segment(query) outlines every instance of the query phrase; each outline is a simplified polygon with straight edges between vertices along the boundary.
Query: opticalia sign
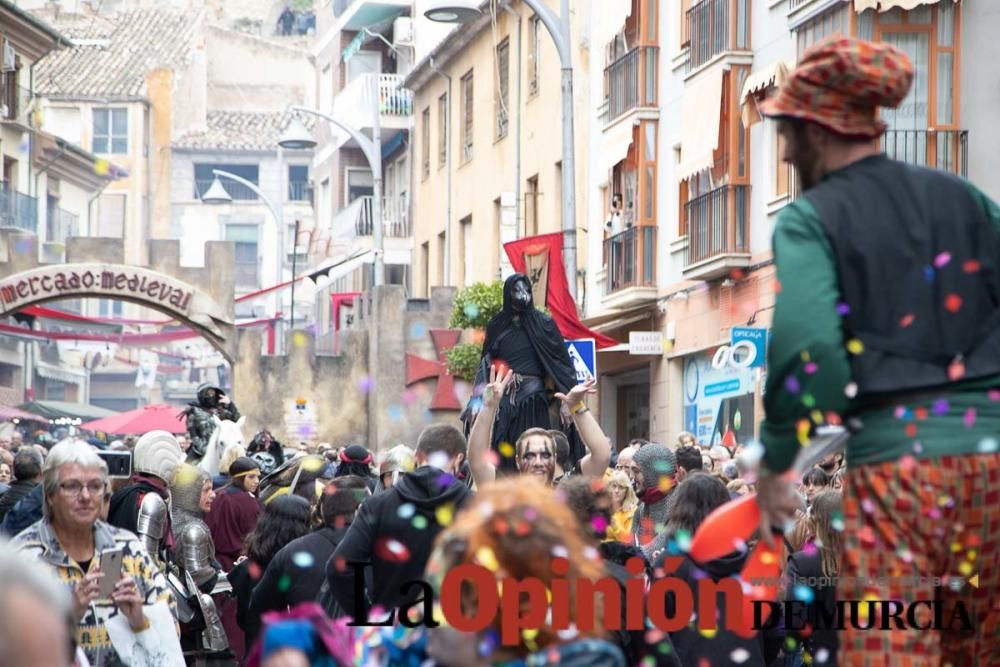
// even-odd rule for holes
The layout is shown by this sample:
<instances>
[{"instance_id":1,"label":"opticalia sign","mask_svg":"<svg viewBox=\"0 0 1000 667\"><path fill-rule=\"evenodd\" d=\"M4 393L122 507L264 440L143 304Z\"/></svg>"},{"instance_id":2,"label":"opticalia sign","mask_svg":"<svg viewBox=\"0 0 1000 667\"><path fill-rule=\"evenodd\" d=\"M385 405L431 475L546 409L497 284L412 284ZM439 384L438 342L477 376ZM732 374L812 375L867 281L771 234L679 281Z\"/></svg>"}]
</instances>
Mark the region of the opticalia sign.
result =
<instances>
[{"instance_id":1,"label":"opticalia sign","mask_svg":"<svg viewBox=\"0 0 1000 667\"><path fill-rule=\"evenodd\" d=\"M70 264L43 267L16 275L0 282L0 311L9 312L27 304L53 298L83 296L103 296L135 299L159 304L172 310L187 314L190 309L194 290L188 285L161 273L141 268L99 264Z\"/></svg>"}]
</instances>

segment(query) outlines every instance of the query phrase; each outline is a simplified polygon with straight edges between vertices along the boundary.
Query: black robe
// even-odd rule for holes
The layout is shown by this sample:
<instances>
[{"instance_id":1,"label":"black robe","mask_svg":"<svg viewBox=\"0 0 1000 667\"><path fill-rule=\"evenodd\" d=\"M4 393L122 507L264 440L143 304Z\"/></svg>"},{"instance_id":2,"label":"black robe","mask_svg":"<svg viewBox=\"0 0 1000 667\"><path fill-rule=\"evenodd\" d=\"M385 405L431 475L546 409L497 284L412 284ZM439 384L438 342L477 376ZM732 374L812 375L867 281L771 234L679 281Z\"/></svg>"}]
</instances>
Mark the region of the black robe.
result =
<instances>
[{"instance_id":1,"label":"black robe","mask_svg":"<svg viewBox=\"0 0 1000 667\"><path fill-rule=\"evenodd\" d=\"M466 425L466 435L471 429L476 405L480 404L482 392L490 379L490 370L505 339L512 335L529 343L535 359L522 361L529 367L542 369L547 391L516 395L516 403L511 399L515 396L509 389L502 399L493 428L491 447L498 455L497 473L502 474L516 472L513 450L499 447L503 443L513 444L525 430L535 427L550 429L559 427L558 418L553 419L549 407L551 391L566 393L577 384L576 375L561 333L552 318L532 306L518 316L513 307L513 287L518 280L531 281L525 274L515 273L508 277L503 287L503 308L488 324L480 363L476 374L474 394L462 417ZM583 454L576 437L571 437L571 459L574 464ZM511 365L515 371L520 371L516 362Z\"/></svg>"}]
</instances>

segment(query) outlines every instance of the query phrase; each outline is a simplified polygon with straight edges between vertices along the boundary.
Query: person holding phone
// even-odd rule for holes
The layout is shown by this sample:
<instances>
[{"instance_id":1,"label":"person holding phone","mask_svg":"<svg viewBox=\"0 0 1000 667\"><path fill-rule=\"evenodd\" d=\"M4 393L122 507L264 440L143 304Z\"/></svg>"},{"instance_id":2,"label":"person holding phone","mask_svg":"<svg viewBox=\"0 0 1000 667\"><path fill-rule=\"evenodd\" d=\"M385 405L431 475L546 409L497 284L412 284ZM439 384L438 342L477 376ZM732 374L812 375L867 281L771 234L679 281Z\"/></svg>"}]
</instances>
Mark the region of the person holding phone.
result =
<instances>
[{"instance_id":1,"label":"person holding phone","mask_svg":"<svg viewBox=\"0 0 1000 667\"><path fill-rule=\"evenodd\" d=\"M82 440L63 440L50 451L43 471L44 517L14 538L13 545L52 568L71 594L73 619L77 622L77 640L92 665L120 664L142 664L137 652L144 652L146 656L162 656L162 664L169 664L165 654L180 655L180 643L173 622L158 622L175 613L173 599L168 591L166 581L150 555L134 535L103 522L99 517L107 484L107 466L92 448Z\"/></svg>"}]
</instances>

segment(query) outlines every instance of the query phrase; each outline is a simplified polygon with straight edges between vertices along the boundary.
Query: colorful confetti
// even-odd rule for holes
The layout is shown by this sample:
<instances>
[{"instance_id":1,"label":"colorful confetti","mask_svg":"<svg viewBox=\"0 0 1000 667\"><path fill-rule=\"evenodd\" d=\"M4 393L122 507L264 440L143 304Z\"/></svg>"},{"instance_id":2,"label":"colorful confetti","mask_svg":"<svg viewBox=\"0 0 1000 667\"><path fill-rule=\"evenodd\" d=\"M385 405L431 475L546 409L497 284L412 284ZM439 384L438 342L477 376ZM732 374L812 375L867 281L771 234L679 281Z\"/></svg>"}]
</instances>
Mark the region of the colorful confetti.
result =
<instances>
[{"instance_id":1,"label":"colorful confetti","mask_svg":"<svg viewBox=\"0 0 1000 667\"><path fill-rule=\"evenodd\" d=\"M964 272L969 274L979 272L981 268L980 261L973 259L964 262L962 268Z\"/></svg>"},{"instance_id":2,"label":"colorful confetti","mask_svg":"<svg viewBox=\"0 0 1000 667\"><path fill-rule=\"evenodd\" d=\"M962 308L962 299L960 295L953 293L949 293L945 299L944 306L949 312L956 313Z\"/></svg>"},{"instance_id":3,"label":"colorful confetti","mask_svg":"<svg viewBox=\"0 0 1000 667\"><path fill-rule=\"evenodd\" d=\"M935 267L940 269L950 262L951 258L951 254L947 252L943 252L935 257L934 262Z\"/></svg>"},{"instance_id":4,"label":"colorful confetti","mask_svg":"<svg viewBox=\"0 0 1000 667\"><path fill-rule=\"evenodd\" d=\"M861 355L864 351L864 345L861 340L857 339L852 339L847 342L846 346L849 353L855 355Z\"/></svg>"},{"instance_id":5,"label":"colorful confetti","mask_svg":"<svg viewBox=\"0 0 1000 667\"><path fill-rule=\"evenodd\" d=\"M899 326L902 328L906 328L910 326L914 322L915 318L914 314L906 314L900 319Z\"/></svg>"}]
</instances>

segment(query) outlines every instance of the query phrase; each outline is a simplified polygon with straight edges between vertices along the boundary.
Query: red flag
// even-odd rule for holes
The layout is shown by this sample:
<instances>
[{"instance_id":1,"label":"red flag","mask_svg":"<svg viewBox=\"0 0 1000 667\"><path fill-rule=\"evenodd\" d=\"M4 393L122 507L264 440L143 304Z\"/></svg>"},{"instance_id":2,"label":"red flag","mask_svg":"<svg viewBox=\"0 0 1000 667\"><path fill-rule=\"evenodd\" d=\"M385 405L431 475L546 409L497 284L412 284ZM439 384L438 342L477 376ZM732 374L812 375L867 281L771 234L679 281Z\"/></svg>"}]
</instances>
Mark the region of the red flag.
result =
<instances>
[{"instance_id":1,"label":"red flag","mask_svg":"<svg viewBox=\"0 0 1000 667\"><path fill-rule=\"evenodd\" d=\"M562 256L562 233L553 233L519 239L505 244L504 248L515 270L530 276L535 304L547 308L563 336L568 340L594 338L598 349L616 346L619 342L607 336L592 331L581 323L572 297L569 292Z\"/></svg>"}]
</instances>

